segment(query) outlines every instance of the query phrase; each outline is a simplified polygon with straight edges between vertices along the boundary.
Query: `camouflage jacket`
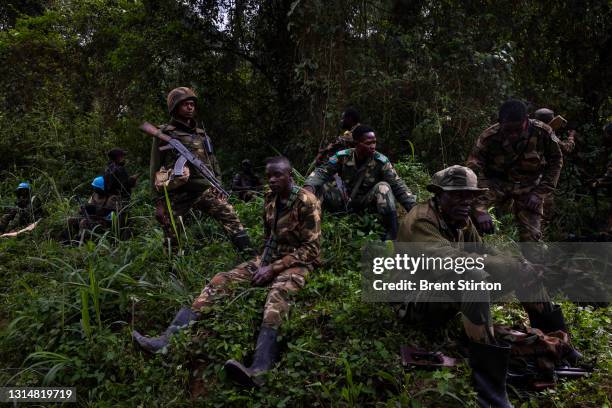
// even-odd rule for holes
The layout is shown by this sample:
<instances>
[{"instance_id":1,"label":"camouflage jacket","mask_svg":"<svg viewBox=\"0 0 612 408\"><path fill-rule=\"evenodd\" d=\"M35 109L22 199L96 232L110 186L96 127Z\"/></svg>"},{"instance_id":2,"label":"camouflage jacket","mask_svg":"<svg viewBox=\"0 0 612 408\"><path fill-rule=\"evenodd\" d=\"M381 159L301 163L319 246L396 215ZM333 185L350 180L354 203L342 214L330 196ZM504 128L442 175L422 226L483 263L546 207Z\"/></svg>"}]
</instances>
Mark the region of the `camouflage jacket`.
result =
<instances>
[{"instance_id":1,"label":"camouflage jacket","mask_svg":"<svg viewBox=\"0 0 612 408\"><path fill-rule=\"evenodd\" d=\"M178 140L201 160L219 177L221 173L219 165L214 153L210 139L206 134L204 130L196 127L194 122L193 126L185 124L173 118L170 124L160 126L161 130L168 135ZM177 153L172 150L159 151L159 147L167 144L154 137L151 151L150 166L150 178L154 192L155 173L163 166L167 169L173 167L178 157ZM189 166L190 174L188 182L179 188L182 191L203 191L210 186L209 182L187 161L187 166Z\"/></svg>"},{"instance_id":2,"label":"camouflage jacket","mask_svg":"<svg viewBox=\"0 0 612 408\"><path fill-rule=\"evenodd\" d=\"M264 219L265 235L268 239L274 231L275 243L271 256L271 264L273 271L277 273L293 266L306 266L311 268L319 263L321 228L321 210L319 202L313 194L297 186L293 199L277 213L278 200L276 194L270 192L266 193L264 208Z\"/></svg>"},{"instance_id":3,"label":"camouflage jacket","mask_svg":"<svg viewBox=\"0 0 612 408\"><path fill-rule=\"evenodd\" d=\"M107 217L110 213L119 209L120 202L119 204L120 199L118 195L106 195L94 192L89 199L87 205L86 211L90 216Z\"/></svg>"},{"instance_id":4,"label":"camouflage jacket","mask_svg":"<svg viewBox=\"0 0 612 408\"><path fill-rule=\"evenodd\" d=\"M334 141L330 143L325 147L319 150L319 152L315 160L315 166L320 166L325 164L329 159L332 156L341 150L342 150L354 147L354 141L352 135L352 131L360 124L356 124L351 130L346 130L342 135L337 137Z\"/></svg>"},{"instance_id":5,"label":"camouflage jacket","mask_svg":"<svg viewBox=\"0 0 612 408\"><path fill-rule=\"evenodd\" d=\"M333 179L336 173L342 180L352 200L358 202L379 182L385 181L389 184L396 199L408 212L415 203L415 197L396 172L388 158L381 153L377 152L358 168L355 156L355 148L340 151L330 158L327 163L316 168L309 176L305 182L305 186L312 186L318 193L323 185Z\"/></svg>"},{"instance_id":6,"label":"camouflage jacket","mask_svg":"<svg viewBox=\"0 0 612 408\"><path fill-rule=\"evenodd\" d=\"M17 200L15 204L17 206L8 208L5 212L13 215L12 227L22 227L30 224L43 217L44 213L41 200L35 195L34 195L24 200Z\"/></svg>"},{"instance_id":7,"label":"camouflage jacket","mask_svg":"<svg viewBox=\"0 0 612 408\"><path fill-rule=\"evenodd\" d=\"M474 243L465 247L465 250L478 253L488 252L486 264L486 272L498 272L504 274L519 268L523 260L519 257L505 256L490 248L485 249L482 239L470 218L466 226L461 229L452 228L444 221L434 199L430 199L427 203L418 204L402 220L399 227L397 242L428 243L423 249L428 253L443 257L464 256L462 243Z\"/></svg>"},{"instance_id":8,"label":"camouflage jacket","mask_svg":"<svg viewBox=\"0 0 612 408\"><path fill-rule=\"evenodd\" d=\"M489 186L498 182L505 183L511 183L523 186L533 186L532 192L542 195L550 193L556 188L562 165L562 153L551 128L541 121L530 119L528 129L523 134L520 140L514 145L499 133L500 125L496 124L486 129L480 136L467 162L467 166L471 168L477 175L479 180L479 186Z\"/></svg>"},{"instance_id":9,"label":"camouflage jacket","mask_svg":"<svg viewBox=\"0 0 612 408\"><path fill-rule=\"evenodd\" d=\"M131 191L135 184L135 179L130 177L125 168L125 166L118 165L114 162L109 162L105 171L104 177L106 189L107 192L112 195L119 195L123 198L129 198L131 194Z\"/></svg>"}]
</instances>

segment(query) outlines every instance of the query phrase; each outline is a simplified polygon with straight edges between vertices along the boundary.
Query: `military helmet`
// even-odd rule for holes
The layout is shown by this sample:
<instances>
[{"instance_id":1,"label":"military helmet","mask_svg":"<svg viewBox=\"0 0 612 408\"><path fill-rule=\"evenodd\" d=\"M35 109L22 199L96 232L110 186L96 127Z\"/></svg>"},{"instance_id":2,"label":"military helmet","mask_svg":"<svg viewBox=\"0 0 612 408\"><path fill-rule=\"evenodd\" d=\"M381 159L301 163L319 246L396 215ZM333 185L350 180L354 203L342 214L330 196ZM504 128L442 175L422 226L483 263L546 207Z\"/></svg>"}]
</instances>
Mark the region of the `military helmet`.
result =
<instances>
[{"instance_id":1,"label":"military helmet","mask_svg":"<svg viewBox=\"0 0 612 408\"><path fill-rule=\"evenodd\" d=\"M103 176L99 176L95 178L94 178L91 184L91 186L98 189L103 190L105 189L105 185L104 178Z\"/></svg>"},{"instance_id":2,"label":"military helmet","mask_svg":"<svg viewBox=\"0 0 612 408\"><path fill-rule=\"evenodd\" d=\"M480 192L488 190L487 188L479 188L477 184L477 176L472 170L466 167L457 165L453 165L434 174L431 183L426 186L428 190L435 193L441 191L471 191Z\"/></svg>"},{"instance_id":3,"label":"military helmet","mask_svg":"<svg viewBox=\"0 0 612 408\"><path fill-rule=\"evenodd\" d=\"M546 108L542 108L537 110L534 112L534 118L547 124L548 124L552 121L554 117L554 112L550 109Z\"/></svg>"},{"instance_id":4,"label":"military helmet","mask_svg":"<svg viewBox=\"0 0 612 408\"><path fill-rule=\"evenodd\" d=\"M25 189L27 190L31 190L31 185L27 182L22 182L17 186L16 191L17 191Z\"/></svg>"},{"instance_id":5,"label":"military helmet","mask_svg":"<svg viewBox=\"0 0 612 408\"><path fill-rule=\"evenodd\" d=\"M168 112L172 115L174 111L181 102L191 99L197 102L197 97L193 90L187 87L178 87L169 92L167 99Z\"/></svg>"}]
</instances>

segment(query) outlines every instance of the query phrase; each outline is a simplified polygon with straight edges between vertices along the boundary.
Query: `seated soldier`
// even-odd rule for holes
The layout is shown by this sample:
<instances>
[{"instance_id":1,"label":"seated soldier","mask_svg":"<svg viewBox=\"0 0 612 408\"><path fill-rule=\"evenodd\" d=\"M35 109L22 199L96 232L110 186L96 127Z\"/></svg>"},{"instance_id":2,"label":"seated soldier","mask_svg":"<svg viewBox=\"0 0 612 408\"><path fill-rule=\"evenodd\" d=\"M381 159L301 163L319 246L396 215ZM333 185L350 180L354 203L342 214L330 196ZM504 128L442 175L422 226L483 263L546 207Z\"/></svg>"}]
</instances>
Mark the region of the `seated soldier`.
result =
<instances>
[{"instance_id":1,"label":"seated soldier","mask_svg":"<svg viewBox=\"0 0 612 408\"><path fill-rule=\"evenodd\" d=\"M93 193L89 199L86 205L80 207L81 215L78 217L72 217L68 219L69 235L74 237L74 232L78 227L80 243L84 241L86 231L92 231L98 228L109 229L112 224L113 216L117 216L119 205L119 196L115 195L109 195L106 191L104 177L98 175L92 182Z\"/></svg>"},{"instance_id":2,"label":"seated soldier","mask_svg":"<svg viewBox=\"0 0 612 408\"><path fill-rule=\"evenodd\" d=\"M244 201L247 202L256 197L258 191L262 191L263 187L261 180L255 173L250 160L244 159L241 163L241 172L236 174L235 175L232 182L232 192L237 193L239 198Z\"/></svg>"},{"instance_id":3,"label":"seated soldier","mask_svg":"<svg viewBox=\"0 0 612 408\"><path fill-rule=\"evenodd\" d=\"M333 212L352 210L358 212L371 210L381 217L386 233L383 239L395 240L397 233L397 220L396 199L409 212L415 203L415 197L410 191L404 182L398 175L387 157L376 151L376 135L372 129L364 125L360 125L353 130L352 134L356 147L340 151L331 157L326 164L316 168L305 181L304 188L312 192L316 192L318 197L322 198L323 207ZM324 187L337 173L339 185L326 190Z\"/></svg>"},{"instance_id":4,"label":"seated soldier","mask_svg":"<svg viewBox=\"0 0 612 408\"><path fill-rule=\"evenodd\" d=\"M4 215L0 219L0 234L3 233L15 231L25 227L33 223L42 218L43 214L42 206L39 198L32 194L31 184L25 182L21 182L15 191L16 197L15 207L10 207L6 210Z\"/></svg>"},{"instance_id":5,"label":"seated soldier","mask_svg":"<svg viewBox=\"0 0 612 408\"><path fill-rule=\"evenodd\" d=\"M466 257L466 252L458 249L471 242L481 244L482 240L469 215L476 197L487 189L478 188L477 178L474 172L468 168L455 165L436 173L427 188L436 195L426 203L417 205L402 221L398 236L398 242L426 243L428 248L438 256L449 257ZM511 407L506 391L506 376L511 348L506 344L497 343L493 335L490 308L490 293L486 289L477 295L469 291L461 291L446 303L426 302L428 296L436 296L421 291L417 302L409 304L406 315L413 324L425 319L430 320L450 307L457 308L462 314L463 326L469 340L469 363L472 369L472 376L479 404L483 407ZM529 302L521 303L527 312L532 326L546 333L558 330L568 332L560 306L552 305L540 279L541 269L522 258L503 255L491 251L486 258L486 269L473 269L465 272L460 278L465 280L502 282L505 293L515 291L520 300L530 298ZM565 358L569 361L574 361L581 355L573 349ZM457 274L451 269L446 276L442 271L442 279L453 279Z\"/></svg>"},{"instance_id":6,"label":"seated soldier","mask_svg":"<svg viewBox=\"0 0 612 408\"><path fill-rule=\"evenodd\" d=\"M256 285L266 285L270 287L264 308L262 325L258 338L252 365L248 368L236 361L230 360L224 365L231 379L243 385L258 385L262 383L261 374L269 370L276 358L277 350L277 331L289 310L289 297L304 286L307 275L319 261L320 239L320 206L315 196L294 184L292 178L292 166L285 157L276 157L267 162L266 173L271 191L265 198L264 215L265 223L266 247L262 255L239 265L233 270L215 275L189 308L181 308L167 330L159 337L151 338L134 331L133 336L140 346L150 352L160 351L169 344L170 337L192 321L200 319L227 289L231 283L240 283Z\"/></svg>"}]
</instances>

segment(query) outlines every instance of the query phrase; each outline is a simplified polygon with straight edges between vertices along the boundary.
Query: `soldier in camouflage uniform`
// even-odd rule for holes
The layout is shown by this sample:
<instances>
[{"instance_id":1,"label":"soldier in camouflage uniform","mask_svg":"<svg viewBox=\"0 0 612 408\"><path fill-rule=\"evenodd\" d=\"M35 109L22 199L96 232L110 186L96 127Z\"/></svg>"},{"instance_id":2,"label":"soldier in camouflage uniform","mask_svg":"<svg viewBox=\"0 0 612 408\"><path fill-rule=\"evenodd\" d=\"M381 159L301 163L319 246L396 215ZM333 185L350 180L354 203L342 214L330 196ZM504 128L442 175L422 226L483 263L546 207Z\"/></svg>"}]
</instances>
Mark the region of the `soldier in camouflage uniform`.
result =
<instances>
[{"instance_id":1,"label":"soldier in camouflage uniform","mask_svg":"<svg viewBox=\"0 0 612 408\"><path fill-rule=\"evenodd\" d=\"M478 281L492 281L502 283L503 293L494 292L500 296L515 290L519 300L530 299L521 303L528 313L531 325L546 333L558 330L568 332L561 309L551 303L540 278L543 270L520 257L509 256L484 248L482 240L470 217L471 208L479 195L486 194L487 190L479 187L475 173L468 168L455 165L435 173L427 187L435 196L426 203L417 205L402 221L397 242L426 243L425 251L430 256L450 258L471 256L475 258L486 252L485 268L467 270L460 276L451 269L438 275L441 281L448 282L457 278ZM448 309L461 311L464 329L470 341L469 361L480 407L511 407L506 391L506 373L510 352L510 346L497 343L493 335L489 300L492 293L483 291L463 291L453 294L456 298L448 298L449 303L441 303L428 298L436 295L429 291L419 292L416 302L408 303L402 310L403 317L411 324L422 322L438 322L444 313L448 317ZM564 358L574 361L581 355L572 348ZM468 249L479 253L468 254ZM475 243L466 247L465 243Z\"/></svg>"},{"instance_id":2,"label":"soldier in camouflage uniform","mask_svg":"<svg viewBox=\"0 0 612 408\"><path fill-rule=\"evenodd\" d=\"M67 222L68 224L68 230L63 233L63 238L67 241L76 236L74 232L78 230L79 241L82 243L86 238L87 231L102 230L106 230L110 229L113 220L113 216L117 217L121 203L120 195L116 194L111 195L107 191L104 176L98 176L92 181L91 185L93 192L86 204L80 208L81 215L77 217L70 217Z\"/></svg>"},{"instance_id":3,"label":"soldier in camouflage uniform","mask_svg":"<svg viewBox=\"0 0 612 408\"><path fill-rule=\"evenodd\" d=\"M514 216L518 225L520 241L541 241L541 224L544 197L553 192L556 187L562 165L562 154L551 128L546 124L538 120L530 120L527 115L527 107L522 101L511 100L504 103L499 110L499 122L485 130L480 136L466 164L479 176L479 186L489 190L477 198L473 215L480 233L493 233L493 223L487 209L492 205L501 207L510 202Z\"/></svg>"},{"instance_id":4,"label":"soldier in camouflage uniform","mask_svg":"<svg viewBox=\"0 0 612 408\"><path fill-rule=\"evenodd\" d=\"M241 200L247 202L256 197L258 191L262 191L263 187L261 180L255 173L252 165L250 159L244 159L241 163L241 172L234 175L232 183L232 193L236 193Z\"/></svg>"},{"instance_id":5,"label":"soldier in camouflage uniform","mask_svg":"<svg viewBox=\"0 0 612 408\"><path fill-rule=\"evenodd\" d=\"M321 212L319 202L313 194L295 185L291 177L292 169L288 160L283 157L271 159L265 168L271 191L265 198L264 213L266 244L263 254L238 266L233 270L215 275L189 308L181 309L170 326L162 336L154 338L145 337L135 331L133 335L136 341L147 351L156 352L167 346L171 336L190 322L198 319L228 291L228 287L233 283L260 285L268 285L270 288L264 308L262 324L258 339L252 366L248 369L235 360L228 361L225 366L229 376L241 384L250 385L262 383L260 375L268 370L275 360L277 352L276 336L279 327L288 314L291 295L304 287L307 276L319 262Z\"/></svg>"},{"instance_id":6,"label":"soldier in camouflage uniform","mask_svg":"<svg viewBox=\"0 0 612 408\"><path fill-rule=\"evenodd\" d=\"M39 198L32 194L32 190L30 184L26 182L20 183L15 191L16 197L15 207L11 207L7 209L0 219L0 234L14 231L27 226L35 222L43 216L42 204Z\"/></svg>"},{"instance_id":7,"label":"soldier in camouflage uniform","mask_svg":"<svg viewBox=\"0 0 612 408\"><path fill-rule=\"evenodd\" d=\"M569 155L575 150L575 141L577 133L576 131L572 129L568 130L568 134L567 139L561 140L556 134L555 130L553 128L553 139L556 139L563 155ZM545 196L543 206L543 220L542 225L547 224L552 220L554 211L554 193L551 193ZM552 127L553 119L556 117L553 110L546 108L542 108L534 111L534 119L535 119L547 124Z\"/></svg>"},{"instance_id":8,"label":"soldier in camouflage uniform","mask_svg":"<svg viewBox=\"0 0 612 408\"><path fill-rule=\"evenodd\" d=\"M343 134L339 136L325 147L319 150L319 152L315 160L315 166L321 166L327 163L330 157L337 153L339 151L354 147L354 143L352 133L356 127L360 125L360 116L357 110L353 108L347 108L342 114L340 125L343 131Z\"/></svg>"},{"instance_id":9,"label":"soldier in camouflage uniform","mask_svg":"<svg viewBox=\"0 0 612 408\"><path fill-rule=\"evenodd\" d=\"M220 197L218 193L210 184L191 164L187 163L184 175L187 179L182 185L178 185L168 191L174 219L185 215L193 208L205 212L220 222L225 231L238 250L247 253L254 253L249 238L232 205ZM167 104L171 119L170 123L160 127L161 131L170 136L177 139L191 151L211 169L218 177L221 173L220 168L214 153L210 139L203 129L197 127L194 119L196 108L197 97L191 89L184 87L180 87L172 90L168 95ZM165 143L154 137L151 151L150 170L151 181L156 188L156 174L161 168L172 169L177 159L177 154L172 150L164 150ZM163 193L163 188L157 187L160 193L156 206L156 217L162 226L167 238L172 240L176 239L171 223L169 211Z\"/></svg>"},{"instance_id":10,"label":"soldier in camouflage uniform","mask_svg":"<svg viewBox=\"0 0 612 408\"><path fill-rule=\"evenodd\" d=\"M352 131L356 147L339 151L329 159L327 163L315 169L306 180L304 187L322 197L323 205L326 210L335 211L350 210L358 212L372 210L380 216L386 231L385 239L395 239L397 232L397 217L396 200L409 212L415 203L415 197L410 191L404 182L398 175L387 157L376 151L376 136L372 129L364 125L360 125ZM327 190L323 187L337 174L341 184L344 188L342 192L338 187Z\"/></svg>"}]
</instances>

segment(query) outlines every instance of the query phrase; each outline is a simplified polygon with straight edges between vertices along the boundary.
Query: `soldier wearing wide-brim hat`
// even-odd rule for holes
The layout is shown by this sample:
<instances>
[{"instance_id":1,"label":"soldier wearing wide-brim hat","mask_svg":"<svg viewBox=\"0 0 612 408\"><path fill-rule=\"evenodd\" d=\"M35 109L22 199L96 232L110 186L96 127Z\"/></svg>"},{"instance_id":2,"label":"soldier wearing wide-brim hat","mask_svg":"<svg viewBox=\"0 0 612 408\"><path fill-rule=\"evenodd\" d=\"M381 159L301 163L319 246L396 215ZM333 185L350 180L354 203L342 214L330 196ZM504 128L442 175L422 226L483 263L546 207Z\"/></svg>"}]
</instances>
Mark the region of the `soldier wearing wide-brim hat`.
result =
<instances>
[{"instance_id":1,"label":"soldier wearing wide-brim hat","mask_svg":"<svg viewBox=\"0 0 612 408\"><path fill-rule=\"evenodd\" d=\"M435 194L427 203L416 205L401 222L397 241L411 243L420 251L436 257L457 259L486 254L485 268L467 270L459 276L454 270L444 271L418 271L430 273L422 277L445 282L454 281L459 277L467 281L501 282L502 293L485 290L479 293L460 291L448 295L448 302L425 290L415 294L416 301L407 302L401 309L403 317L413 324L425 321L437 321L451 313L461 312L465 332L470 341L469 363L472 369L474 384L480 406L511 407L506 391L506 375L511 347L495 343L493 335L489 300L515 291L527 312L532 326L547 332L559 330L567 331L561 309L551 303L539 277L541 270L521 257L511 256L488 250L482 244L482 240L470 217L471 209L477 198L489 190L479 187L476 174L469 168L455 165L435 173L427 189ZM568 358L578 358L580 354L573 350Z\"/></svg>"},{"instance_id":2,"label":"soldier wearing wide-brim hat","mask_svg":"<svg viewBox=\"0 0 612 408\"><path fill-rule=\"evenodd\" d=\"M156 217L162 226L167 239L175 242L177 238L170 219L187 214L191 208L198 209L209 215L221 224L226 233L238 250L250 254L254 252L248 235L231 204L221 197L204 176L187 161L182 176L176 176L174 167L179 156L172 150L163 150L165 143L154 137L151 153L150 174L152 184L159 196L156 206ZM202 128L196 126L195 115L197 107L197 96L191 88L179 87L171 90L167 97L167 106L171 119L170 123L161 126L160 130L173 138L177 139L203 162L218 178L222 174L215 155L211 139ZM164 196L164 189L169 193L170 209ZM164 173L167 177L164 181Z\"/></svg>"}]
</instances>

